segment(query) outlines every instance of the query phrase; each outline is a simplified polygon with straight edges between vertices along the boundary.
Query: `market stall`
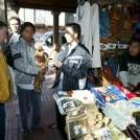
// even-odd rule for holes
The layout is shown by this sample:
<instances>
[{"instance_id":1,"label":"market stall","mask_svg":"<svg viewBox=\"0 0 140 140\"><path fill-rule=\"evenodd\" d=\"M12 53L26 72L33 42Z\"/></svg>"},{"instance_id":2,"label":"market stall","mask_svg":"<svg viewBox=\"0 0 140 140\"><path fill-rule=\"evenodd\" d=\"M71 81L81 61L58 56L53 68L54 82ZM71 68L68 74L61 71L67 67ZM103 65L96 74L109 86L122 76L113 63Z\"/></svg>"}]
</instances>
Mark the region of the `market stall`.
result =
<instances>
[{"instance_id":1,"label":"market stall","mask_svg":"<svg viewBox=\"0 0 140 140\"><path fill-rule=\"evenodd\" d=\"M118 140L116 139L125 140L129 138L132 139L138 139L140 136L139 124L140 104L140 98L135 96L137 95L136 94L127 92L119 87L113 86L114 85L109 85L109 86L97 88L93 88L90 90L76 90L68 92L64 92L60 91L60 92L54 94L54 98L55 100L60 113L63 116L65 116L63 122L64 120L67 124L63 126L69 140L72 139L83 140L102 139L106 138L109 140Z\"/></svg>"},{"instance_id":2,"label":"market stall","mask_svg":"<svg viewBox=\"0 0 140 140\"><path fill-rule=\"evenodd\" d=\"M124 140L129 138L136 139L140 138L139 122L140 112L140 98L138 97L139 93L133 93L127 90L121 85L119 80L115 79L116 73L117 73L113 66L111 70L114 75L109 75L108 70L103 69L103 73L101 73L101 82L100 87L95 87L94 83L87 83L91 86L87 86L87 90L81 90L65 92L61 91L54 93L54 97L57 107L59 115L62 119L62 122L59 117L60 126L67 135L67 139L81 139L86 140L99 139L118 140L116 139ZM82 29L83 37L82 35L83 42L88 48L93 57L93 67L97 68L101 67L101 57L106 59L107 61L113 53L113 57L117 55L118 51L128 48L127 44L131 37L135 36L139 36L139 7L134 3L125 4L126 0L122 3L115 1L115 3L111 1L102 4L101 1L83 1L79 1L79 9L77 9L77 13L79 16L76 21L81 25ZM41 2L37 1L29 1L17 0L17 5L25 7L37 7L43 9L52 9L55 13L56 18L54 25L58 26L58 17L57 12L64 11L68 11L72 12L76 10L77 3L71 0L68 3L64 1L58 2L59 1L47 2L43 0ZM104 54L104 56L100 55L100 48ZM88 78L92 80L92 73ZM97 77L98 81L100 77ZM104 81L107 84L103 84ZM100 20L100 25L98 23ZM82 12L80 11L82 8ZM107 55L109 51L109 55ZM84 23L80 22L83 21Z\"/></svg>"}]
</instances>

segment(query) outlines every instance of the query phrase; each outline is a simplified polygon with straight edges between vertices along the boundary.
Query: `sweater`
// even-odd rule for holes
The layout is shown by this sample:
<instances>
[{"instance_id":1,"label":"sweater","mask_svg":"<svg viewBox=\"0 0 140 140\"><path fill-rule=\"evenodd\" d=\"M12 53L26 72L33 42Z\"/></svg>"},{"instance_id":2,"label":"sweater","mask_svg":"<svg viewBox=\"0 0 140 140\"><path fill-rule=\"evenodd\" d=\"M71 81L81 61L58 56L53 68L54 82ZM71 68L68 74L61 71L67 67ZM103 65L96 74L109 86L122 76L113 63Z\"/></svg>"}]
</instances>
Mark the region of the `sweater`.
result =
<instances>
[{"instance_id":1,"label":"sweater","mask_svg":"<svg viewBox=\"0 0 140 140\"><path fill-rule=\"evenodd\" d=\"M0 103L4 103L10 99L12 94L13 89L12 88L12 81L8 68L5 57L1 49L0 51Z\"/></svg>"}]
</instances>

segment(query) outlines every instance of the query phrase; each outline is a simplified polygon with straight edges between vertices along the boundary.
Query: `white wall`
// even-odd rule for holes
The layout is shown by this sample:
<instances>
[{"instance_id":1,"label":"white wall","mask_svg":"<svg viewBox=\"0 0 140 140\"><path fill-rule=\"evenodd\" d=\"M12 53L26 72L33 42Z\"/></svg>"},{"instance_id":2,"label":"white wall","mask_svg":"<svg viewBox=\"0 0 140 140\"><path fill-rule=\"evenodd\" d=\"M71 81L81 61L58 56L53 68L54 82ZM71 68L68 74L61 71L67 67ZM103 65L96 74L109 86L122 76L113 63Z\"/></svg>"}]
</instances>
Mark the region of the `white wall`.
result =
<instances>
[{"instance_id":1,"label":"white wall","mask_svg":"<svg viewBox=\"0 0 140 140\"><path fill-rule=\"evenodd\" d=\"M5 21L6 20L5 17L5 9L4 0L0 0L0 20Z\"/></svg>"}]
</instances>

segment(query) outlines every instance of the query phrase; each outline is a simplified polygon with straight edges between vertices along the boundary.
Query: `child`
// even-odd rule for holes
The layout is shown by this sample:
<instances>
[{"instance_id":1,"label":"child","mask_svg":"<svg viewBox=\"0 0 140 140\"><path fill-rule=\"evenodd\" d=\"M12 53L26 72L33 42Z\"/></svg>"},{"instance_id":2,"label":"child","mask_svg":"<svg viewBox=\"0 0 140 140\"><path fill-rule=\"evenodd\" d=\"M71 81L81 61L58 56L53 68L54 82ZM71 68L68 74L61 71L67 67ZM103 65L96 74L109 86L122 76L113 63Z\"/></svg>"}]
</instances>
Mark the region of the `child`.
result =
<instances>
[{"instance_id":1,"label":"child","mask_svg":"<svg viewBox=\"0 0 140 140\"><path fill-rule=\"evenodd\" d=\"M134 39L130 41L129 46L128 52L124 53L120 58L119 61L119 65L120 73L119 73L121 81L122 81L124 87L125 87L132 91L135 90L135 89L140 82L140 41L136 39Z\"/></svg>"}]
</instances>

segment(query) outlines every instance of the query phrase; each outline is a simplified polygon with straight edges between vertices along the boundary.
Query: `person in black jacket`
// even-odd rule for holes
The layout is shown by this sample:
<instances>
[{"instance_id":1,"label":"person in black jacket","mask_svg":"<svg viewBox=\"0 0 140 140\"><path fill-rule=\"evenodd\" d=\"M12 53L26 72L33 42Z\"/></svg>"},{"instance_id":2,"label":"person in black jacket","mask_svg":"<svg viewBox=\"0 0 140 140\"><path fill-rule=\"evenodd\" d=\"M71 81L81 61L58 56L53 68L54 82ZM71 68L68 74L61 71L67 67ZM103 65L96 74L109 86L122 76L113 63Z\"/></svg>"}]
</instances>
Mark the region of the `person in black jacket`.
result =
<instances>
[{"instance_id":1,"label":"person in black jacket","mask_svg":"<svg viewBox=\"0 0 140 140\"><path fill-rule=\"evenodd\" d=\"M59 54L56 62L55 65L57 68L61 68L62 72L61 75L60 79L61 77L62 83L61 90L66 91L72 90L83 89L85 88L86 79L87 75L87 71L91 66L91 58L90 54L88 50L85 46L80 43L81 29L79 24L75 23L71 23L66 25L65 37L66 37L67 42L68 43L63 45Z\"/></svg>"},{"instance_id":2,"label":"person in black jacket","mask_svg":"<svg viewBox=\"0 0 140 140\"><path fill-rule=\"evenodd\" d=\"M55 63L55 65L58 69L62 69L61 70L60 80L58 86L58 90L67 91L82 89L84 89L86 84L87 71L91 66L91 58L90 54L88 50L85 46L80 43L81 29L79 24L75 23L71 23L66 25L65 38L66 36L67 43L63 45L59 54L58 53L58 58ZM57 123L58 127L64 138L65 139L67 139L67 136L65 132L65 115L61 115L56 105L56 111Z\"/></svg>"},{"instance_id":3,"label":"person in black jacket","mask_svg":"<svg viewBox=\"0 0 140 140\"><path fill-rule=\"evenodd\" d=\"M134 39L130 41L129 46L129 47L128 51L121 55L120 59L119 60L119 69L120 73L119 71L120 78L124 87L128 88L128 89L133 91L137 86L140 82L140 41L138 39Z\"/></svg>"}]
</instances>

